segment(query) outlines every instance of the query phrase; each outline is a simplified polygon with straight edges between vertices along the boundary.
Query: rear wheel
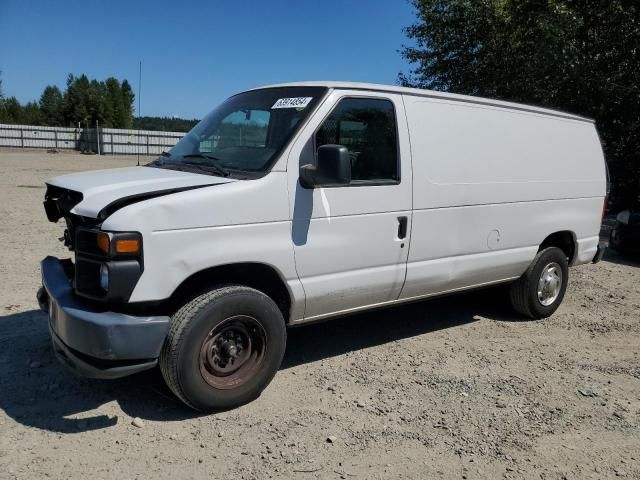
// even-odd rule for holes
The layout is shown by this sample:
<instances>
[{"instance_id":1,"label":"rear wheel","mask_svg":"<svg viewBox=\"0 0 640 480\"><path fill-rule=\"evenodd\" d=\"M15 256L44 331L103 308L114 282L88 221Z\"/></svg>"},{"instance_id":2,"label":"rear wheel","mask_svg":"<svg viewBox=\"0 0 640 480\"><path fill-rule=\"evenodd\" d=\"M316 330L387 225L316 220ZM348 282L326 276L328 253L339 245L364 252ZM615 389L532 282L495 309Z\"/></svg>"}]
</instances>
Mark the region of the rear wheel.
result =
<instances>
[{"instance_id":1,"label":"rear wheel","mask_svg":"<svg viewBox=\"0 0 640 480\"><path fill-rule=\"evenodd\" d=\"M516 311L530 318L537 319L546 318L553 314L562 302L568 283L568 263L566 255L562 250L556 247L548 247L538 253L525 273L511 285L510 292L511 303Z\"/></svg>"},{"instance_id":2,"label":"rear wheel","mask_svg":"<svg viewBox=\"0 0 640 480\"><path fill-rule=\"evenodd\" d=\"M170 330L160 355L160 367L166 382L172 391L189 406L197 410L212 410L233 408L257 398L278 370L284 354L286 343L286 330L283 315L270 297L254 289L242 286L226 286L203 294L186 304L172 317Z\"/></svg>"}]
</instances>

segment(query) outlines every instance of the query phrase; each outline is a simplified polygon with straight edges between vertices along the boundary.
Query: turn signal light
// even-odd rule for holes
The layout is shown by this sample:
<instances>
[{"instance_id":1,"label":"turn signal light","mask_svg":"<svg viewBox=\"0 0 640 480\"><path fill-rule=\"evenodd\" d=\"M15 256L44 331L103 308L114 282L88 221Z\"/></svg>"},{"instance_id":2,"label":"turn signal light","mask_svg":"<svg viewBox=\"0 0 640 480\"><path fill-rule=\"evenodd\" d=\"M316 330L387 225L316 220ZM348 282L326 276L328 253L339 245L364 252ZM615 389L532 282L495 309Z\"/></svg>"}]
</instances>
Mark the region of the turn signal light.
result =
<instances>
[{"instance_id":1,"label":"turn signal light","mask_svg":"<svg viewBox=\"0 0 640 480\"><path fill-rule=\"evenodd\" d=\"M115 253L138 253L140 250L140 243L138 239L124 239L122 240L116 240L115 245Z\"/></svg>"},{"instance_id":2,"label":"turn signal light","mask_svg":"<svg viewBox=\"0 0 640 480\"><path fill-rule=\"evenodd\" d=\"M108 255L110 251L110 239L108 234L103 232L99 232L97 236L97 247L103 252Z\"/></svg>"}]
</instances>

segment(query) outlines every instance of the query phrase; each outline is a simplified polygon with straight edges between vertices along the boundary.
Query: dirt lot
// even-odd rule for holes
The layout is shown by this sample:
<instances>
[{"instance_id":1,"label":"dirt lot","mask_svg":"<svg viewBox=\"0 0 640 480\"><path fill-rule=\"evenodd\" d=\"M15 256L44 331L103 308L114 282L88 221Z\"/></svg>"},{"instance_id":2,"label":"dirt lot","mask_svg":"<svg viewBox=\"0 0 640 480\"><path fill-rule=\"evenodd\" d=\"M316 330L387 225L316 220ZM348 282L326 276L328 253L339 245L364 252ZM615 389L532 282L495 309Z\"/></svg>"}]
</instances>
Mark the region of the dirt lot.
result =
<instances>
[{"instance_id":1,"label":"dirt lot","mask_svg":"<svg viewBox=\"0 0 640 480\"><path fill-rule=\"evenodd\" d=\"M63 228L47 222L41 205L46 178L72 171L135 164L135 159L27 152L0 151L0 398L0 478L293 478L297 479L458 478L640 478L640 265L609 252L602 263L573 268L565 302L552 318L538 322L520 322L508 307L503 287L450 297L289 330L289 347L281 370L259 400L236 410L209 416L196 415L173 398L156 371L117 381L97 381L75 378L57 363L50 348L45 315L38 310L34 295L39 284L39 260L47 254L67 255L58 240ZM131 425L135 416L144 420L142 429Z\"/></svg>"}]
</instances>

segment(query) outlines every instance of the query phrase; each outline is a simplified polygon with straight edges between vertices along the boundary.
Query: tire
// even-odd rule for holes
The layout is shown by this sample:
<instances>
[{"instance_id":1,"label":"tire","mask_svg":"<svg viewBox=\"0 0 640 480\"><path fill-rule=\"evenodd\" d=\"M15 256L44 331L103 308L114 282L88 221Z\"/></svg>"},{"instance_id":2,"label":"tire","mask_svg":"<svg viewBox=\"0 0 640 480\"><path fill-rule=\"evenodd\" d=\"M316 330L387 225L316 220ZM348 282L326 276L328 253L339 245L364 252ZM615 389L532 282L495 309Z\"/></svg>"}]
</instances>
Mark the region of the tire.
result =
<instances>
[{"instance_id":1,"label":"tire","mask_svg":"<svg viewBox=\"0 0 640 480\"><path fill-rule=\"evenodd\" d=\"M257 398L270 382L280 366L286 346L286 329L283 315L273 300L261 292L245 286L225 286L200 295L186 304L172 317L169 331L161 352L159 362L161 371L167 384L174 394L190 407L199 411L225 410L245 404Z\"/></svg>"},{"instance_id":2,"label":"tire","mask_svg":"<svg viewBox=\"0 0 640 480\"><path fill-rule=\"evenodd\" d=\"M548 247L538 253L524 274L510 286L510 297L513 308L523 315L532 319L540 319L549 317L554 313L561 303L565 294L568 283L568 261L565 253L557 247ZM540 281L544 269L547 273L545 279L552 278L551 282L545 284L541 295L539 295ZM557 275L551 274L551 272L561 272L561 278L557 282ZM559 288L556 295L550 293L556 291L556 284Z\"/></svg>"}]
</instances>

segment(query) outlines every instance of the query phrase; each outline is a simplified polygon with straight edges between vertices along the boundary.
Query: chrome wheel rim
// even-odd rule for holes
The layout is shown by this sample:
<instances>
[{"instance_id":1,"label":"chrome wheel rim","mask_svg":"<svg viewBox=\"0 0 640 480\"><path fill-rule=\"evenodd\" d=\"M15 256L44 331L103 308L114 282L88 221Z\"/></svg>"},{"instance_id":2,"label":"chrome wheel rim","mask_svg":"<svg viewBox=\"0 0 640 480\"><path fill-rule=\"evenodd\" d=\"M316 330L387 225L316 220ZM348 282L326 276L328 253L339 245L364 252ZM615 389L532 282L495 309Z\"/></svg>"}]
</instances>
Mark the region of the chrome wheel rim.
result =
<instances>
[{"instance_id":1,"label":"chrome wheel rim","mask_svg":"<svg viewBox=\"0 0 640 480\"><path fill-rule=\"evenodd\" d=\"M542 270L538 283L537 293L540 304L544 306L548 306L554 303L560 294L563 278L562 269L558 263L553 262L546 265Z\"/></svg>"}]
</instances>

